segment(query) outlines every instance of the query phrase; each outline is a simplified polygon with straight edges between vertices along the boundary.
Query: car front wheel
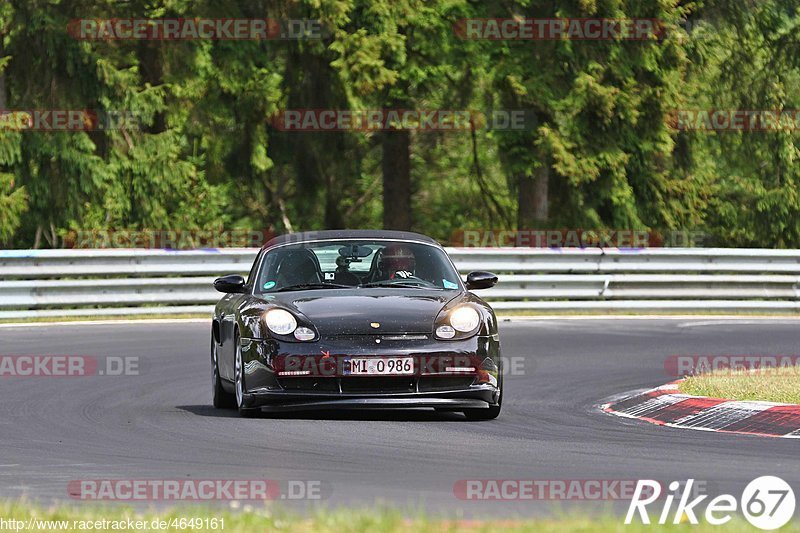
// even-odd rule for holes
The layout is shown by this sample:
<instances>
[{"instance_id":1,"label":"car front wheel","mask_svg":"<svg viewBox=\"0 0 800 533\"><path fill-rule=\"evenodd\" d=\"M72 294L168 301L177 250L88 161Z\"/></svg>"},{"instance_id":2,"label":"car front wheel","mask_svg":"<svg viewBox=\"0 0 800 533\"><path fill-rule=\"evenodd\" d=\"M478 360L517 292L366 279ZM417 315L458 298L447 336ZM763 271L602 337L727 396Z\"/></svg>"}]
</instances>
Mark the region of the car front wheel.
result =
<instances>
[{"instance_id":1,"label":"car front wheel","mask_svg":"<svg viewBox=\"0 0 800 533\"><path fill-rule=\"evenodd\" d=\"M238 333L234 337L235 351L235 396L236 404L240 416L247 418L254 417L258 411L244 406L244 379L243 362L240 343Z\"/></svg>"},{"instance_id":2,"label":"car front wheel","mask_svg":"<svg viewBox=\"0 0 800 533\"><path fill-rule=\"evenodd\" d=\"M218 355L218 351L217 344L212 333L211 347L212 381L212 404L216 409L231 408L235 406L235 402L234 397L223 389L219 372Z\"/></svg>"}]
</instances>

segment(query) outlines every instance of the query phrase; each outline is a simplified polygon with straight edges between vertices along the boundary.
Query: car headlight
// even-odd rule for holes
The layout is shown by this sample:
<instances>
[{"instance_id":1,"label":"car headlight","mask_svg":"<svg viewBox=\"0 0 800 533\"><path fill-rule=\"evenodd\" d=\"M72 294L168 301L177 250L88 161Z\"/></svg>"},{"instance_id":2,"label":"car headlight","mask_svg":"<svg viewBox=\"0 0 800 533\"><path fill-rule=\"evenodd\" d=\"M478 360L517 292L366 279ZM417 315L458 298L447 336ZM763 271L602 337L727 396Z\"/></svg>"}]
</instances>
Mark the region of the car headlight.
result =
<instances>
[{"instance_id":1,"label":"car headlight","mask_svg":"<svg viewBox=\"0 0 800 533\"><path fill-rule=\"evenodd\" d=\"M290 335L297 327L297 322L294 316L284 309L272 309L265 314L265 321L268 328L274 333L281 335Z\"/></svg>"},{"instance_id":2,"label":"car headlight","mask_svg":"<svg viewBox=\"0 0 800 533\"><path fill-rule=\"evenodd\" d=\"M457 308L450 313L449 318L450 325L456 330L463 333L471 332L478 327L480 321L480 317L478 313L474 308L467 306L463 306Z\"/></svg>"},{"instance_id":3,"label":"car headlight","mask_svg":"<svg viewBox=\"0 0 800 533\"><path fill-rule=\"evenodd\" d=\"M298 340L303 341L308 341L314 339L317 334L311 328L301 326L295 329L294 333L294 337Z\"/></svg>"},{"instance_id":4,"label":"car headlight","mask_svg":"<svg viewBox=\"0 0 800 533\"><path fill-rule=\"evenodd\" d=\"M448 325L442 325L437 328L435 333L437 337L445 339L451 339L455 337L456 331L452 326Z\"/></svg>"}]
</instances>

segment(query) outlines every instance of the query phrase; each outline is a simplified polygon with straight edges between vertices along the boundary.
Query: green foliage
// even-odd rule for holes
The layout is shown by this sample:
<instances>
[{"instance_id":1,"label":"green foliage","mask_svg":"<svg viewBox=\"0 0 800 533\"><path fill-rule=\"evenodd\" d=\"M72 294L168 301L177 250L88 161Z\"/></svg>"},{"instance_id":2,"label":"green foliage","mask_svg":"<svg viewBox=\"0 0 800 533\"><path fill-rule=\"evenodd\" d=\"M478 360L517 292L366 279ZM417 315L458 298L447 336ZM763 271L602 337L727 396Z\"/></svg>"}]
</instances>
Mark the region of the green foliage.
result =
<instances>
[{"instance_id":1,"label":"green foliage","mask_svg":"<svg viewBox=\"0 0 800 533\"><path fill-rule=\"evenodd\" d=\"M13 247L59 246L58 236L75 229L205 229L238 227L278 231L381 225L384 149L382 132L285 132L273 127L272 116L283 109L525 110L534 121L526 130L411 132L410 163L413 229L445 240L462 228L513 229L531 207L518 191L544 169L548 179L549 217L537 222L546 227L701 230L711 234L715 245L800 247L800 213L797 126L770 132L717 133L671 130L668 118L676 109L800 109L800 19L797 7L778 0L742 3L735 0L605 0L552 2L525 0L474 2L467 0L135 0L122 4L113 0L11 0L0 4L0 100L7 109L88 109L125 119L108 128L90 132L0 131L0 244ZM325 29L323 38L302 40L80 41L66 31L71 19L113 17L318 19ZM646 41L474 40L460 38L453 29L460 19L498 17L555 18L646 18L662 20L667 32Z\"/></svg>"},{"instance_id":2,"label":"green foliage","mask_svg":"<svg viewBox=\"0 0 800 533\"><path fill-rule=\"evenodd\" d=\"M707 133L696 134L687 142L692 161L689 168L696 175L705 174L714 185L714 196L710 200L704 223L708 232L714 236L717 243L738 246L771 247L800 247L800 199L797 194L800 181L798 124L785 122L777 131ZM691 73L692 99L707 108L722 109L789 111L800 109L800 7L771 0L750 5L724 1L708 2L701 12L709 17L709 23L698 27L690 50L703 69Z\"/></svg>"},{"instance_id":3,"label":"green foliage","mask_svg":"<svg viewBox=\"0 0 800 533\"><path fill-rule=\"evenodd\" d=\"M14 179L13 175L5 173L0 173L0 242L8 242L19 226L21 217L28 207L28 195L23 187L14 189Z\"/></svg>"}]
</instances>

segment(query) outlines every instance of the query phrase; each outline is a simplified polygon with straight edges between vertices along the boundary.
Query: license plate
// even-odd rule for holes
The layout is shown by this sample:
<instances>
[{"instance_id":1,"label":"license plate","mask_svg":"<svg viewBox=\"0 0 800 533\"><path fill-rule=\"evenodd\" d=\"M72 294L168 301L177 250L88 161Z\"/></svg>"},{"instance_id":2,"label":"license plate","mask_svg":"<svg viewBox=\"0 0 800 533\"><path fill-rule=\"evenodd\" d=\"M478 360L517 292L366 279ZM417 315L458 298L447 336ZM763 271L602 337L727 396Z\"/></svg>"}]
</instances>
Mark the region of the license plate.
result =
<instances>
[{"instance_id":1,"label":"license plate","mask_svg":"<svg viewBox=\"0 0 800 533\"><path fill-rule=\"evenodd\" d=\"M354 358L350 359L350 368L349 375L412 375L414 372L414 362L412 357L397 357L395 358Z\"/></svg>"}]
</instances>

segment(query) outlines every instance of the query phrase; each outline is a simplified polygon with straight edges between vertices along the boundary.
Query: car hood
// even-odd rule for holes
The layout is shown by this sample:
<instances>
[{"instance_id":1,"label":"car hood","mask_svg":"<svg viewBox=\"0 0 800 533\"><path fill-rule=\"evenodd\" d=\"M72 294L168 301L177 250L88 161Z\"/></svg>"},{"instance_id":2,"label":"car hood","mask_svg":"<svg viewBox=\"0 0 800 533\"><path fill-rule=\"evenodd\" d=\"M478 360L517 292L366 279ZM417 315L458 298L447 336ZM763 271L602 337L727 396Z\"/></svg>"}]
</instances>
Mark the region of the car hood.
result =
<instances>
[{"instance_id":1,"label":"car hood","mask_svg":"<svg viewBox=\"0 0 800 533\"><path fill-rule=\"evenodd\" d=\"M280 305L303 315L317 328L321 336L372 334L431 333L436 318L447 302L464 295L457 291L439 290L374 288L376 289L355 289L321 290L279 293L269 299L270 303ZM371 323L380 323L380 328L371 327Z\"/></svg>"}]
</instances>

